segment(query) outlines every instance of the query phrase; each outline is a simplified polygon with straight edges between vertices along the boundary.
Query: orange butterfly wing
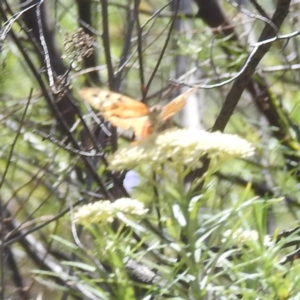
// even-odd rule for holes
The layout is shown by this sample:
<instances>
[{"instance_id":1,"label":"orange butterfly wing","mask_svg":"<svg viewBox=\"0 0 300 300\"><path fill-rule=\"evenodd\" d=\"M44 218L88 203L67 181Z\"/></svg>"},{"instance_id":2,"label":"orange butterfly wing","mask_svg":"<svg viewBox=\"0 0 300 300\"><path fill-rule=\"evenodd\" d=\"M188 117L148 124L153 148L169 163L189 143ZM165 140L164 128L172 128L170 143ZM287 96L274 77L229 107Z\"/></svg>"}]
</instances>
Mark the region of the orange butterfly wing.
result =
<instances>
[{"instance_id":1,"label":"orange butterfly wing","mask_svg":"<svg viewBox=\"0 0 300 300\"><path fill-rule=\"evenodd\" d=\"M147 136L153 132L153 127L148 118L149 112L149 108L143 103L135 100L129 97L116 93L98 88L84 88L79 91L80 96L86 101L94 108L100 111L104 118L108 121L114 126L126 130L132 129L134 132L136 137L143 138Z\"/></svg>"},{"instance_id":2,"label":"orange butterfly wing","mask_svg":"<svg viewBox=\"0 0 300 300\"><path fill-rule=\"evenodd\" d=\"M198 87L194 87L189 89L188 90L174 99L162 108L162 121L165 121L174 115L182 109L186 103L186 100L190 94L192 94L197 88Z\"/></svg>"},{"instance_id":3,"label":"orange butterfly wing","mask_svg":"<svg viewBox=\"0 0 300 300\"><path fill-rule=\"evenodd\" d=\"M122 118L111 116L108 121L113 125L113 126L118 127L124 130L133 130L136 138L138 139L142 139L147 137L148 136L154 132L153 126L149 120L148 116L139 117L135 118Z\"/></svg>"},{"instance_id":4,"label":"orange butterfly wing","mask_svg":"<svg viewBox=\"0 0 300 300\"><path fill-rule=\"evenodd\" d=\"M98 88L84 88L79 91L80 96L94 108L100 111L104 118L111 123L111 124L124 130L133 129L137 138L144 138L153 133L155 124L152 124L149 118L149 108L143 103L126 96L116 93ZM197 89L196 87L189 89L185 92L177 97L161 109L161 121L164 122L175 114L184 107L187 97Z\"/></svg>"},{"instance_id":5,"label":"orange butterfly wing","mask_svg":"<svg viewBox=\"0 0 300 300\"><path fill-rule=\"evenodd\" d=\"M79 91L80 96L86 101L94 108L98 110L106 117L113 116L125 118L131 118L145 116L149 114L149 108L143 103L126 96L116 93L98 88L84 88Z\"/></svg>"}]
</instances>

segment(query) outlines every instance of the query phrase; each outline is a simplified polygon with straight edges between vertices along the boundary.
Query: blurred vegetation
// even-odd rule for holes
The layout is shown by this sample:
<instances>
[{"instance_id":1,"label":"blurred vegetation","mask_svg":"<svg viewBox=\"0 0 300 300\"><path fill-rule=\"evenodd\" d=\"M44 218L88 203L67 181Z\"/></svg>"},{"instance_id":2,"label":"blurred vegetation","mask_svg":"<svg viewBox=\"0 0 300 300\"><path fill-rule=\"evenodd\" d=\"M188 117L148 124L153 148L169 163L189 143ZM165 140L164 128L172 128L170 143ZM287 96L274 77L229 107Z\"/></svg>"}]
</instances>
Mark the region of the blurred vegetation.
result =
<instances>
[{"instance_id":1,"label":"blurred vegetation","mask_svg":"<svg viewBox=\"0 0 300 300\"><path fill-rule=\"evenodd\" d=\"M257 2L251 0L238 7L235 1L156 1L150 0L120 1L9 1L0 2L0 129L1 299L298 299L300 294L299 259L300 255L298 222L299 216L300 91L299 20L300 2L287 0ZM158 169L152 166L153 158L149 157L149 163L134 170L125 169L113 171L108 167L108 156L132 142L132 135L114 129L77 94L82 87L99 87L121 93L148 104L166 103L184 91L187 86L196 86L200 89L188 98L187 105L175 119L176 125L206 131L219 130L238 135L255 146L255 156L223 159L202 155L200 168L185 168L184 162L171 155ZM113 222L75 222L74 217L85 205L107 200L113 203L118 199L131 197L142 202L148 213L137 218L121 207L114 208ZM265 51L261 60L256 57L259 51ZM261 36L260 42L270 39L268 43L257 45Z\"/></svg>"}]
</instances>

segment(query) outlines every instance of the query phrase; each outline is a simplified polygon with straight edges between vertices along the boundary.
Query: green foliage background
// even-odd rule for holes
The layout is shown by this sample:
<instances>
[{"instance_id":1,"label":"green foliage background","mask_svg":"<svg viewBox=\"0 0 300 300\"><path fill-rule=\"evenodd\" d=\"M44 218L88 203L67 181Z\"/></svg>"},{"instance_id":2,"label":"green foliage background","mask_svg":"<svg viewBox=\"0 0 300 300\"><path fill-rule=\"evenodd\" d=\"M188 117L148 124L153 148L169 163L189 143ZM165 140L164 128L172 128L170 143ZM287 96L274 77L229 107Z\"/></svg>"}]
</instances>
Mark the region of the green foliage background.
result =
<instances>
[{"instance_id":1,"label":"green foliage background","mask_svg":"<svg viewBox=\"0 0 300 300\"><path fill-rule=\"evenodd\" d=\"M229 160L224 164L210 164L213 173L206 177L200 173L201 189L193 190L184 189L184 180L174 182L173 171L141 179L140 185L130 195L145 204L150 212L141 220L133 220L127 224L120 220L111 226L98 224L83 229L72 221L74 208L108 198L112 200L127 196L120 184L125 172L113 173L106 168L106 159L114 147L108 136L103 140L97 129L102 121L78 95L78 90L85 86L97 86L118 91L133 98L145 100L149 106L175 97L179 92L169 79L176 79L193 69L192 76L187 76L179 82L202 85L196 97L199 108L199 122L206 131L212 128L233 83L207 89L202 86L216 84L232 77L241 69L266 23L254 6L249 4L240 11L228 1L218 1L236 36L222 33L220 27L212 30L196 12L204 8L202 1L192 1L189 12L180 12L174 25L174 10L163 1L113 1L77 1L44 2L42 20L50 23L48 29L54 40L47 39L48 47L53 42L59 55L51 57L54 74L62 76L69 83L62 86L65 93L54 94L51 88L45 60L45 54L26 18L29 11L36 15L37 5L14 1L4 1L1 5L0 107L1 241L2 299L25 299L176 299L296 299L299 295L298 237L299 201L299 118L300 114L299 71L299 35L276 40L258 66L252 78L256 89L256 96L246 88L225 130L243 137L255 146L256 152L253 158ZM82 26L86 33L94 37L92 59L83 56L77 62L80 68L73 69L72 60L77 53L66 53L66 34L73 35ZM290 4L289 13L277 34L290 34L298 30L299 3L295 1ZM182 210L190 204L195 195L195 211L188 211L187 225L183 226L178 215L174 214L174 204L178 203ZM224 240L224 232L239 229L257 231L258 238L240 240L232 234ZM131 20L135 22L125 62L120 65ZM278 3L267 0L261 7L271 17ZM83 5L90 8L91 25L82 22ZM104 40L105 24L105 2L108 6L107 23L109 42ZM118 139L119 148L129 143L127 138L118 137L112 131L112 139ZM56 71L54 58L64 64L66 73ZM273 242L265 246L264 239L266 235L273 236ZM110 71L106 53L107 49L110 53L112 67ZM28 60L37 72L40 82L29 65ZM100 155L91 158L92 149ZM145 87L154 73L150 87ZM65 110L60 108L60 103L66 103ZM53 107L58 108L63 116L54 111ZM29 57L26 61L22 48ZM64 128L62 117L68 124ZM97 72L87 72L96 67ZM109 71L115 80L110 80ZM187 109L183 114L190 115Z\"/></svg>"}]
</instances>

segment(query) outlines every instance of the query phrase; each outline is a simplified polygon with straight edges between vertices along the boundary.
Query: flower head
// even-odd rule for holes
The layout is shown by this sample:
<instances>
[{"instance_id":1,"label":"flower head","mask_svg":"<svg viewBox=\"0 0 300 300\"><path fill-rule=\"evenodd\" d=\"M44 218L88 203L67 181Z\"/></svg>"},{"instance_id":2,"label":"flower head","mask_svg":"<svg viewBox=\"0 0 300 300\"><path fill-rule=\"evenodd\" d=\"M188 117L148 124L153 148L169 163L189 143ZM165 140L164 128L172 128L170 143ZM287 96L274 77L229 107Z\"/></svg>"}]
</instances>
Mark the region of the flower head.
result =
<instances>
[{"instance_id":1,"label":"flower head","mask_svg":"<svg viewBox=\"0 0 300 300\"><path fill-rule=\"evenodd\" d=\"M145 208L143 203L137 200L129 198L121 198L112 203L112 205L113 207L116 212L121 212L125 214L130 215L140 216L145 215L148 211L149 210Z\"/></svg>"},{"instance_id":2,"label":"flower head","mask_svg":"<svg viewBox=\"0 0 300 300\"><path fill-rule=\"evenodd\" d=\"M239 244L245 244L252 241L252 242L260 240L259 239L259 235L257 231L253 230L243 230L242 228L238 228L238 229L234 231L232 230L228 230L223 234L224 238L222 241L224 244L230 236L232 240ZM264 237L264 245L266 246L270 245L271 241L271 237L267 235L265 236Z\"/></svg>"},{"instance_id":3,"label":"flower head","mask_svg":"<svg viewBox=\"0 0 300 300\"><path fill-rule=\"evenodd\" d=\"M99 201L92 203L90 203L79 208L77 210L74 215L74 218L75 222L83 224L98 223L111 223L113 220L115 215L113 210L111 206L111 202L108 200L104 200L106 201Z\"/></svg>"},{"instance_id":4,"label":"flower head","mask_svg":"<svg viewBox=\"0 0 300 300\"><path fill-rule=\"evenodd\" d=\"M235 135L227 134L216 132L211 133L202 130L190 129L174 129L167 130L159 134L154 134L149 138L135 145L122 148L109 158L110 169L114 170L133 169L144 164L150 164L154 167L171 159L193 169L200 167L202 163L198 160L205 154L217 154L221 156L246 157L254 154L254 148L250 143L243 139Z\"/></svg>"},{"instance_id":5,"label":"flower head","mask_svg":"<svg viewBox=\"0 0 300 300\"><path fill-rule=\"evenodd\" d=\"M129 198L121 198L113 202L107 200L99 201L85 205L81 207L75 212L74 217L75 222L80 223L85 225L93 223L102 223L104 224L113 222L114 218L118 215L116 214L120 212L124 214L129 215L141 216L147 213L149 209L146 209L142 203L137 200Z\"/></svg>"}]
</instances>

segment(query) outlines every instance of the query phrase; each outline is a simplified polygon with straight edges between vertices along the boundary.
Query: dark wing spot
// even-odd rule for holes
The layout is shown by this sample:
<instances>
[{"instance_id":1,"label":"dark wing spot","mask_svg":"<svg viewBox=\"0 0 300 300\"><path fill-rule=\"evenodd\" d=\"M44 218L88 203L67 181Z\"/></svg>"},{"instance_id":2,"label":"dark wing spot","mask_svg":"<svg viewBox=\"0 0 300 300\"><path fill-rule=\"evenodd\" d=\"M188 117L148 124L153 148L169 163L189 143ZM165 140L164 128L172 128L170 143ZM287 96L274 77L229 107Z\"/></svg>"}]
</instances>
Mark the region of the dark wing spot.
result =
<instances>
[{"instance_id":1,"label":"dark wing spot","mask_svg":"<svg viewBox=\"0 0 300 300\"><path fill-rule=\"evenodd\" d=\"M151 107L150 110L151 113L160 113L162 111L162 107L159 105L155 105Z\"/></svg>"}]
</instances>

